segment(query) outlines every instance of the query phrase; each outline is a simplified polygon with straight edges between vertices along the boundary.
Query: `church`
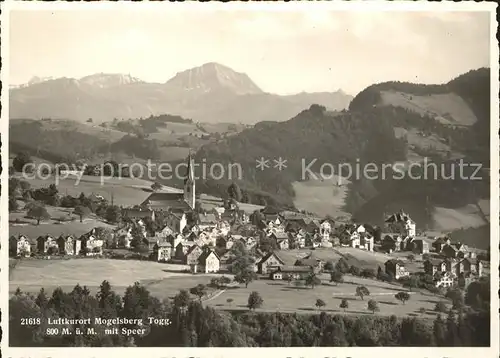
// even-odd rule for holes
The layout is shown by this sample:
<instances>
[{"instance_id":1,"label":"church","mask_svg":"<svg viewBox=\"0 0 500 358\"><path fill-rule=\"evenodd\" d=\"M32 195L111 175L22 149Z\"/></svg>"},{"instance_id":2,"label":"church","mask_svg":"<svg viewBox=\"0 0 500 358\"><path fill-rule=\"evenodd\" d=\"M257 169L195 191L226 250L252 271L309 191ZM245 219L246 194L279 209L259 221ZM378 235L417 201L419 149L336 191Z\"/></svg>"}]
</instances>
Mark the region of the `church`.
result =
<instances>
[{"instance_id":1,"label":"church","mask_svg":"<svg viewBox=\"0 0 500 358\"><path fill-rule=\"evenodd\" d=\"M140 205L153 211L166 211L184 213L189 212L194 210L196 201L196 191L194 169L194 160L190 152L187 161L187 174L184 180L184 189L182 193L159 192L153 193Z\"/></svg>"}]
</instances>

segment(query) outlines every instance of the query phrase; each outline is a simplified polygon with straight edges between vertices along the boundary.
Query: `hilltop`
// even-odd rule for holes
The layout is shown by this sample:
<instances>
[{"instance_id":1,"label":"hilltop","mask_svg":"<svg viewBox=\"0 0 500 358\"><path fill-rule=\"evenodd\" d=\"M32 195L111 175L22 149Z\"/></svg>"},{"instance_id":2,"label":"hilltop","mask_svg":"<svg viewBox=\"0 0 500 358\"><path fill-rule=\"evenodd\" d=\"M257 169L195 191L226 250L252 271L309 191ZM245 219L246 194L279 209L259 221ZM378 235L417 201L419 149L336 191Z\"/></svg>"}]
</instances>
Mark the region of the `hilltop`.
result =
<instances>
[{"instance_id":1,"label":"hilltop","mask_svg":"<svg viewBox=\"0 0 500 358\"><path fill-rule=\"evenodd\" d=\"M10 118L34 118L72 119L83 122L91 118L96 122L110 121L114 119L146 117L168 113L192 119L196 122L253 124L262 121L284 121L316 102L333 110L346 109L352 97L340 91L329 93L301 93L290 96L283 96L263 92L246 74L237 72L226 66L215 63L208 63L203 65L180 72L164 83L148 83L130 75L101 73L87 76L80 79L66 78L35 78L26 84L10 89Z\"/></svg>"},{"instance_id":2,"label":"hilltop","mask_svg":"<svg viewBox=\"0 0 500 358\"><path fill-rule=\"evenodd\" d=\"M250 192L250 199L259 202L263 197L286 206L290 205L310 211L320 208L323 214L336 214L340 210L329 209L307 200L307 195L295 192L309 186L307 193L331 202L341 199L340 211L351 215L358 221L381 224L385 213L403 208L412 215L422 228L454 231L471 227L479 228L488 224L478 203L489 198L489 69L479 69L462 75L444 85L424 85L395 82L376 84L367 88L354 98L348 111L332 112L316 105L283 123L264 122L223 140L202 146L197 154L200 160L204 158L210 162L234 162L242 164L244 177L240 184ZM337 165L341 163L370 162L405 166L425 159L442 167L447 176L452 170L456 175L454 181L444 179L414 180L407 177L403 180L393 180L390 170L386 179L345 178L342 195L331 194L340 189L333 182L329 185L317 180L315 184L306 178L301 178L301 159L307 163L316 158L316 163L310 167L313 172L318 172L322 163ZM482 164L484 169L477 174L482 180L474 181L458 178L459 161ZM280 156L287 159L287 169L280 171L272 168L262 172L255 168L255 161L261 157L270 159L271 163ZM205 185L213 192L224 193L225 183L207 181ZM468 168L464 174L472 175L475 170Z\"/></svg>"}]
</instances>

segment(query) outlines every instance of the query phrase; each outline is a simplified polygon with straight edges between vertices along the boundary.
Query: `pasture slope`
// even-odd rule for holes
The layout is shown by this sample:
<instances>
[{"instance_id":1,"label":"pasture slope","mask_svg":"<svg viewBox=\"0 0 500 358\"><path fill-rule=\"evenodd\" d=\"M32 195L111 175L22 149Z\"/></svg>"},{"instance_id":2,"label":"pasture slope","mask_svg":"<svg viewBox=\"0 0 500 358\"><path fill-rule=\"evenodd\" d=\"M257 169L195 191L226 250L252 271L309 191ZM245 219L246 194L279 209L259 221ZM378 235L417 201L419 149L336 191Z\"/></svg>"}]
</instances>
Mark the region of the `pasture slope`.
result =
<instances>
[{"instance_id":1,"label":"pasture slope","mask_svg":"<svg viewBox=\"0 0 500 358\"><path fill-rule=\"evenodd\" d=\"M178 293L180 289L188 289L199 284L208 284L213 275L203 274L194 275L182 273L188 266L164 264L151 261L121 260L98 258L74 258L70 259L20 259L10 273L9 291L12 295L18 287L23 291L36 293L43 287L49 295L57 287L71 291L75 285L87 286L92 293L96 293L103 280L108 280L116 291L122 295L127 287L137 282L143 285L155 295L162 298L168 298Z\"/></svg>"}]
</instances>

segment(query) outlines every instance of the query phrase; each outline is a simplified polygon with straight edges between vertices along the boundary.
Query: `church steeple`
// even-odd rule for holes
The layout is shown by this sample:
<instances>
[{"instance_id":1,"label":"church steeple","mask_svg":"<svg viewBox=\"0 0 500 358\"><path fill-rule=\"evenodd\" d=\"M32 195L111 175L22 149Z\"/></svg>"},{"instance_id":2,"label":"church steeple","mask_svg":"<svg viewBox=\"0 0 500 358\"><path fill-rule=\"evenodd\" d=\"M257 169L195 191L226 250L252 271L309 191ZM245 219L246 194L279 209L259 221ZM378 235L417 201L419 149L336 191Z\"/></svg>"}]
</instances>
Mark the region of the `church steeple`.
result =
<instances>
[{"instance_id":1,"label":"church steeple","mask_svg":"<svg viewBox=\"0 0 500 358\"><path fill-rule=\"evenodd\" d=\"M186 177L184 181L184 199L193 210L195 206L195 184L194 165L194 161L190 149L187 161L187 172Z\"/></svg>"}]
</instances>

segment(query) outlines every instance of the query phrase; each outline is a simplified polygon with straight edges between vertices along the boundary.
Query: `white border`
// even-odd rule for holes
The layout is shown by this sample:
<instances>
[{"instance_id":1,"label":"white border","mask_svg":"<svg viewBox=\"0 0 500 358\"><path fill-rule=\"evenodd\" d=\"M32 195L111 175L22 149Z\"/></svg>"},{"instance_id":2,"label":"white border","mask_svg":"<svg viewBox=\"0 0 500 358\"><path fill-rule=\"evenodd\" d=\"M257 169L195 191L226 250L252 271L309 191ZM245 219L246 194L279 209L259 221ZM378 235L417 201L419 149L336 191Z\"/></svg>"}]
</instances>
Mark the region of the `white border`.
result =
<instances>
[{"instance_id":1,"label":"white border","mask_svg":"<svg viewBox=\"0 0 500 358\"><path fill-rule=\"evenodd\" d=\"M0 124L0 131L2 138L2 166L4 170L1 175L2 186L1 191L0 224L2 241L0 283L0 307L3 319L1 323L3 334L1 345L3 355L10 357L91 357L109 356L110 353L126 357L134 357L140 354L147 354L153 357L167 356L172 357L230 357L235 354L251 357L255 353L249 348L126 348L58 348L8 348L8 299L2 295L8 295L8 194L7 186L8 172L8 107L9 75L9 12L13 10L73 10L77 11L100 10L109 10L126 8L143 11L157 10L168 6L170 11L214 11L229 10L304 11L311 8L344 11L433 11L437 12L460 11L489 11L491 15L491 35L490 39L491 71L491 200L490 216L491 224L491 277L498 277L499 244L499 204L497 200L500 196L499 183L499 115L498 95L499 91L498 64L499 52L496 37L496 3L486 3L464 2L460 3L446 2L439 3L419 2L351 1L268 3L258 2L242 3L238 2L226 3L199 3L195 2L173 3L145 2L140 3L124 2L71 3L65 2L21 2L8 0L2 3L1 28L2 39L1 43L2 65L1 77L2 81L2 108ZM259 353L267 356L280 357L330 357L334 356L367 357L382 355L389 357L467 357L499 357L499 302L497 294L499 287L499 280L492 279L491 298L491 348L459 348L413 347L325 348L321 347L307 348L260 348Z\"/></svg>"}]
</instances>

